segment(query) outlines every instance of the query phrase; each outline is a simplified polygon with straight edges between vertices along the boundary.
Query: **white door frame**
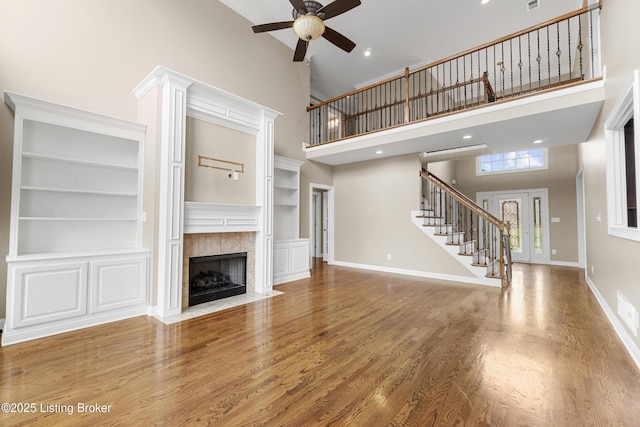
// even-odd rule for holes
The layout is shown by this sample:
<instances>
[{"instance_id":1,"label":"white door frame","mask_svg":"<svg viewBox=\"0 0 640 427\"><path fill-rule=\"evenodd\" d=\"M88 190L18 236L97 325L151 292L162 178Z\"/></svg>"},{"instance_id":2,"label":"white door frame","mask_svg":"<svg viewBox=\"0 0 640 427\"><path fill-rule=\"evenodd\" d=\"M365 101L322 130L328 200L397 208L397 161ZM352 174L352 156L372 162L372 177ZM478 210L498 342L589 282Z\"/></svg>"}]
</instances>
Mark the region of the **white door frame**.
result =
<instances>
[{"instance_id":1,"label":"white door frame","mask_svg":"<svg viewBox=\"0 0 640 427\"><path fill-rule=\"evenodd\" d=\"M584 180L584 175L583 168L580 168L576 176L576 187L577 205L578 249L578 264L579 268L585 268L586 264L586 241L585 218L585 203Z\"/></svg>"},{"instance_id":2,"label":"white door frame","mask_svg":"<svg viewBox=\"0 0 640 427\"><path fill-rule=\"evenodd\" d=\"M516 194L529 193L529 198L528 202L530 207L534 197L542 197L542 212L543 246L543 254L535 259L535 253L533 250L534 239L530 237L530 259L532 263L551 264L550 255L550 228L549 205L548 188L539 188L537 189L529 189L479 192L476 193L476 202L482 207L482 199L489 199L492 204L493 196L497 196L518 193ZM533 215L530 215L528 227L532 231ZM492 212L492 205L489 210Z\"/></svg>"},{"instance_id":3,"label":"white door frame","mask_svg":"<svg viewBox=\"0 0 640 427\"><path fill-rule=\"evenodd\" d=\"M327 208L328 214L327 234L328 238L326 256L324 260L330 265L334 263L334 186L314 183L309 183L309 193L312 197L309 197L309 236L313 236L314 231L313 218L313 194L314 190L323 190L327 192L327 198L328 204Z\"/></svg>"},{"instance_id":4,"label":"white door frame","mask_svg":"<svg viewBox=\"0 0 640 427\"><path fill-rule=\"evenodd\" d=\"M315 191L312 194L313 201L312 204L313 213L312 217L313 225L310 229L314 231L310 236L312 240L311 243L311 249L312 257L322 257L322 210L321 212L322 204L322 193Z\"/></svg>"}]
</instances>

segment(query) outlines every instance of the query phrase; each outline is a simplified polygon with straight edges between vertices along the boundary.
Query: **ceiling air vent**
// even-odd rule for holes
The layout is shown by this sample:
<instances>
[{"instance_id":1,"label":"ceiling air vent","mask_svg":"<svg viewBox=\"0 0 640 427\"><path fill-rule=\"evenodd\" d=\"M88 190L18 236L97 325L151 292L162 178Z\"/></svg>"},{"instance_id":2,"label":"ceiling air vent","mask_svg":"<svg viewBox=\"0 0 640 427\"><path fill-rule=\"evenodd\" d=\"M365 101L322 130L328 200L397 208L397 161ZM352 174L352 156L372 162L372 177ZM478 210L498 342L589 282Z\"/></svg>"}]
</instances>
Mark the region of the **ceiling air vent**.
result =
<instances>
[{"instance_id":1,"label":"ceiling air vent","mask_svg":"<svg viewBox=\"0 0 640 427\"><path fill-rule=\"evenodd\" d=\"M538 8L540 5L540 0L528 0L527 3L527 10L530 11L531 11Z\"/></svg>"}]
</instances>

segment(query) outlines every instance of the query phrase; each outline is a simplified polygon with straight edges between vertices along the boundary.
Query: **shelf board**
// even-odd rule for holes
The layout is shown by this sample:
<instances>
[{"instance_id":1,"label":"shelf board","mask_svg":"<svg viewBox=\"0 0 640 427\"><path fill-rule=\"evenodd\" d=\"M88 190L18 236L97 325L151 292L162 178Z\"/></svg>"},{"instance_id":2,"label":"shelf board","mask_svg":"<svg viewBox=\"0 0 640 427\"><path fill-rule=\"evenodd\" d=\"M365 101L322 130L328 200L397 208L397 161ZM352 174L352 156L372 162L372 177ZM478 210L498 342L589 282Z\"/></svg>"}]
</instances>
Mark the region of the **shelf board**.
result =
<instances>
[{"instance_id":1,"label":"shelf board","mask_svg":"<svg viewBox=\"0 0 640 427\"><path fill-rule=\"evenodd\" d=\"M286 190L297 191L298 189L298 187L294 186L278 185L274 185L274 188L279 189Z\"/></svg>"},{"instance_id":2,"label":"shelf board","mask_svg":"<svg viewBox=\"0 0 640 427\"><path fill-rule=\"evenodd\" d=\"M60 222L67 221L90 222L133 222L137 221L137 218L101 218L79 217L20 217L19 219L22 221L62 221Z\"/></svg>"},{"instance_id":3,"label":"shelf board","mask_svg":"<svg viewBox=\"0 0 640 427\"><path fill-rule=\"evenodd\" d=\"M23 152L22 154L23 158L28 158L32 159L45 160L55 162L60 162L79 165L104 168L132 171L137 171L138 167L99 161L87 160L47 154L31 152Z\"/></svg>"},{"instance_id":4,"label":"shelf board","mask_svg":"<svg viewBox=\"0 0 640 427\"><path fill-rule=\"evenodd\" d=\"M138 197L137 193L125 192L112 191L100 190L78 189L66 188L56 188L33 186L22 186L21 189L23 191L31 191L52 192L63 193L84 194L88 194L104 196L115 196L134 197Z\"/></svg>"},{"instance_id":5,"label":"shelf board","mask_svg":"<svg viewBox=\"0 0 640 427\"><path fill-rule=\"evenodd\" d=\"M287 207L296 208L298 207L297 204L293 203L276 203L278 202L274 203L274 206L280 206Z\"/></svg>"}]
</instances>

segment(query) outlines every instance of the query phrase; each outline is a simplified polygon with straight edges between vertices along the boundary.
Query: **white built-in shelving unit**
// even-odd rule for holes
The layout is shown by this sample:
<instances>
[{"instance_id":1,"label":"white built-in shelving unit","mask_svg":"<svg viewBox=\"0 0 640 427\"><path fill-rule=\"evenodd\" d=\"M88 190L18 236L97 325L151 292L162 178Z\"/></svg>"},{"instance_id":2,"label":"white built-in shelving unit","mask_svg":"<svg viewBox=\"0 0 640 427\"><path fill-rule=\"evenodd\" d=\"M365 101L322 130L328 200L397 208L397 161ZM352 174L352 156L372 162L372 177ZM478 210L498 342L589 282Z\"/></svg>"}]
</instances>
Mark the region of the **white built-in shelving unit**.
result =
<instances>
[{"instance_id":1,"label":"white built-in shelving unit","mask_svg":"<svg viewBox=\"0 0 640 427\"><path fill-rule=\"evenodd\" d=\"M274 285L302 278L309 277L310 260L309 249L309 239L299 239L300 169L303 162L275 155L274 163Z\"/></svg>"},{"instance_id":2,"label":"white built-in shelving unit","mask_svg":"<svg viewBox=\"0 0 640 427\"><path fill-rule=\"evenodd\" d=\"M141 248L142 196L142 153L145 130L144 125L7 92L4 101L15 111L14 147L7 290L7 317L2 337L3 345L141 314L148 312L148 252Z\"/></svg>"}]
</instances>

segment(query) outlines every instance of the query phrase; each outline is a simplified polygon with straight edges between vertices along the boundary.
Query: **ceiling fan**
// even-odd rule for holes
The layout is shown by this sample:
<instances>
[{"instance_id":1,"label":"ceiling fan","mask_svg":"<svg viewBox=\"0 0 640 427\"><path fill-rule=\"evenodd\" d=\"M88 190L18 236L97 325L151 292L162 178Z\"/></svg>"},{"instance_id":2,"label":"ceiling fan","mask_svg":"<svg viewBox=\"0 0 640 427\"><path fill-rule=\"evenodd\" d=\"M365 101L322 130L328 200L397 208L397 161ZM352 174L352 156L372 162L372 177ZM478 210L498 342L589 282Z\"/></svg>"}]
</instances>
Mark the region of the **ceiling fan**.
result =
<instances>
[{"instance_id":1,"label":"ceiling fan","mask_svg":"<svg viewBox=\"0 0 640 427\"><path fill-rule=\"evenodd\" d=\"M295 51L293 61L302 61L305 57L309 41L314 40L321 36L340 48L347 52L351 52L355 46L355 43L336 31L330 28L325 26L324 21L353 9L361 4L360 0L336 0L326 6L315 1L289 0L294 9L292 13L294 20L257 25L252 27L254 33L259 33L288 28L293 27L294 31L299 38Z\"/></svg>"}]
</instances>

